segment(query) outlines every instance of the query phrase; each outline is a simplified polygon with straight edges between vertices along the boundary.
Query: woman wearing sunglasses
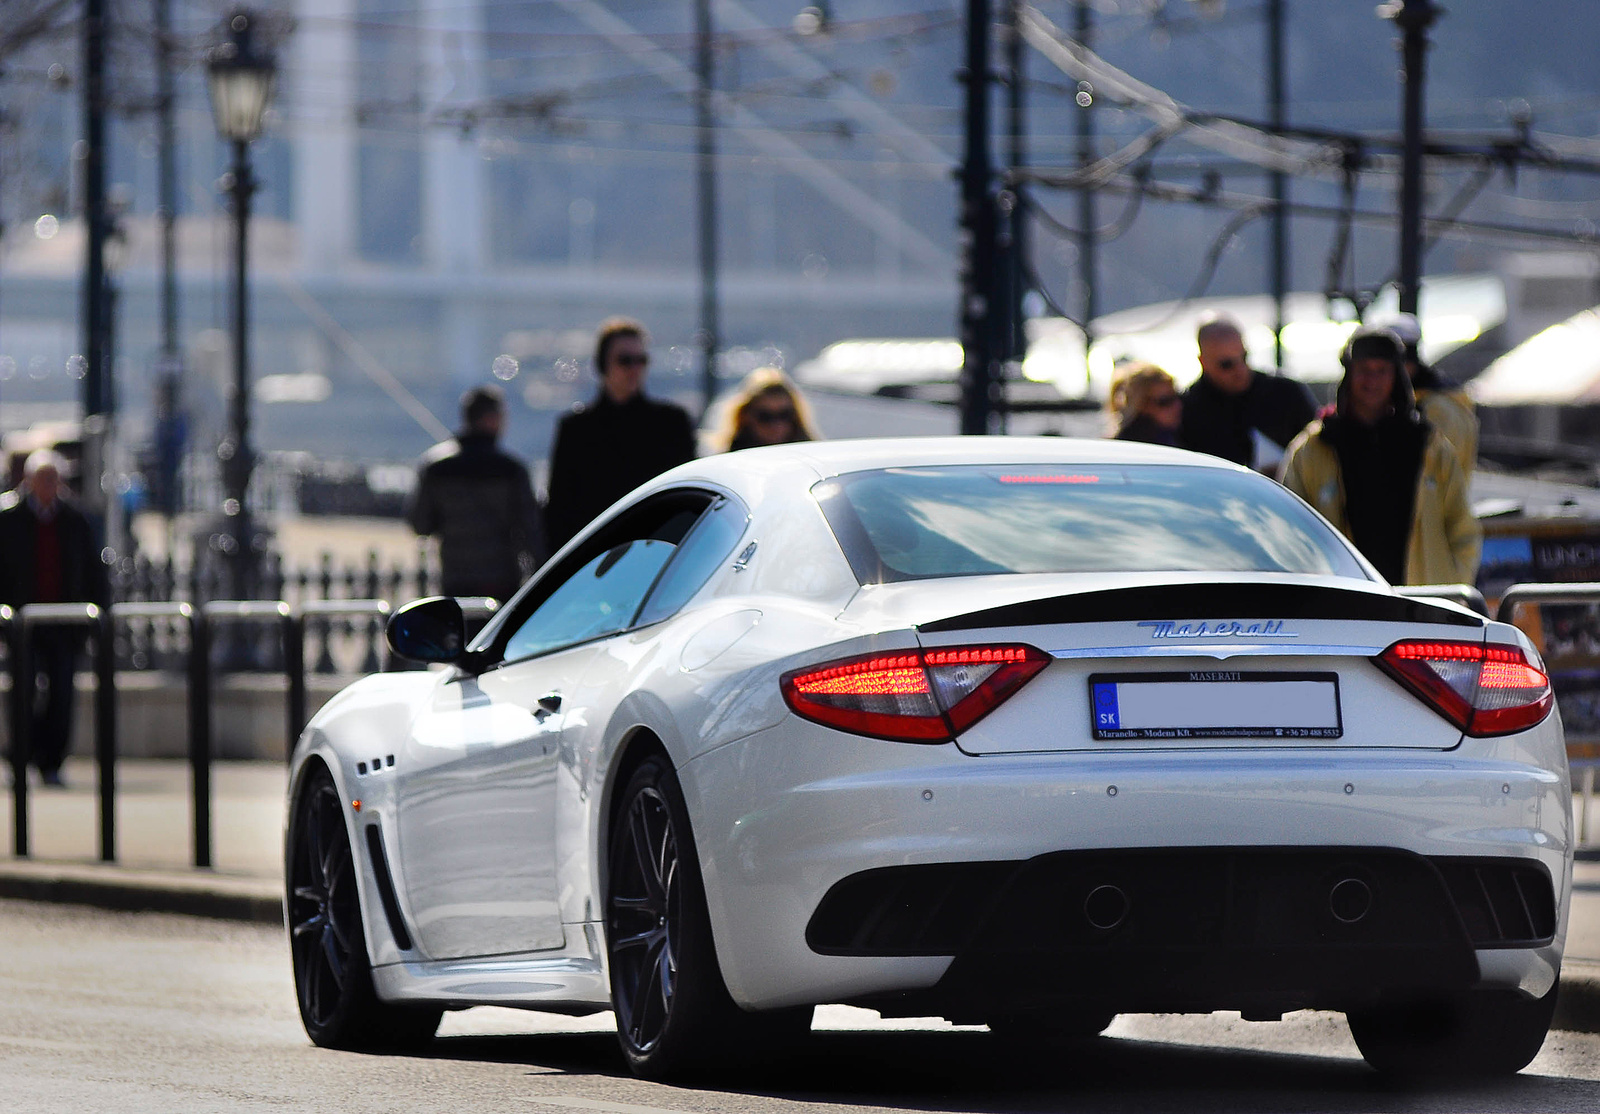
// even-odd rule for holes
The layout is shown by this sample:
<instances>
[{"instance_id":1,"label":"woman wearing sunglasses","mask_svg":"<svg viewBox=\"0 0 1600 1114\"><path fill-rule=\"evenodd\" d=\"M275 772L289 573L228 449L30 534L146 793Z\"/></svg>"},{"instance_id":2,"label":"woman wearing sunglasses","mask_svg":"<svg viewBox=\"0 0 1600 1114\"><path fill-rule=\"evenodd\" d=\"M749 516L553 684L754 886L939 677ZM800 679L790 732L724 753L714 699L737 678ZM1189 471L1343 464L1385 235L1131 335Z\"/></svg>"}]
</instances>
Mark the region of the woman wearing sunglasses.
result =
<instances>
[{"instance_id":1,"label":"woman wearing sunglasses","mask_svg":"<svg viewBox=\"0 0 1600 1114\"><path fill-rule=\"evenodd\" d=\"M1182 409L1181 399L1173 377L1163 369L1151 363L1135 362L1119 366L1114 377L1107 406L1115 439L1136 441L1182 447L1180 432Z\"/></svg>"},{"instance_id":2,"label":"woman wearing sunglasses","mask_svg":"<svg viewBox=\"0 0 1600 1114\"><path fill-rule=\"evenodd\" d=\"M724 402L721 416L712 439L712 447L718 451L729 451L762 446L814 440L819 439L808 407L797 386L777 367L763 367L751 372L732 396Z\"/></svg>"}]
</instances>

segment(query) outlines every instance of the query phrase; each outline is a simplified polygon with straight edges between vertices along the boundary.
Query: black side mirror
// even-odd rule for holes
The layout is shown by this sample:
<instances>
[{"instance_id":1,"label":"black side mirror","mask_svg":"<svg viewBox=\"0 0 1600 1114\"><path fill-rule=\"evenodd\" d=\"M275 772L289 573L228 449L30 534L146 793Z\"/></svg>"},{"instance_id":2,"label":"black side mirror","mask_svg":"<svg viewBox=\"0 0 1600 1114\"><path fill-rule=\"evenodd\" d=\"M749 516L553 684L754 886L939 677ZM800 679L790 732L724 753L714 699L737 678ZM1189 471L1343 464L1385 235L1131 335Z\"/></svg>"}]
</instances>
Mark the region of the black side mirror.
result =
<instances>
[{"instance_id":1,"label":"black side mirror","mask_svg":"<svg viewBox=\"0 0 1600 1114\"><path fill-rule=\"evenodd\" d=\"M386 626L387 643L396 655L415 661L434 663L450 663L458 661L464 655L466 642L464 616L458 601L452 597L428 597L407 603L391 615Z\"/></svg>"}]
</instances>

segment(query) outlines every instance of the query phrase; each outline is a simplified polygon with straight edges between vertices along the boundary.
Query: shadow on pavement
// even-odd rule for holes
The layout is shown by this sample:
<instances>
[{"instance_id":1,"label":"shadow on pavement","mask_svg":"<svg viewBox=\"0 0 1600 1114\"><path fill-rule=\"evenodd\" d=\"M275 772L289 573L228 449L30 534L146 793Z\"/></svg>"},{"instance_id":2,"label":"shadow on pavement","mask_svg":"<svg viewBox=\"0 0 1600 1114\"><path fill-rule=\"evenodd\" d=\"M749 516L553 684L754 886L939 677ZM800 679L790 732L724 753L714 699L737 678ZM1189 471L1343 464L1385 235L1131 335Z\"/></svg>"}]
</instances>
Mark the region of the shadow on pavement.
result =
<instances>
[{"instance_id":1,"label":"shadow on pavement","mask_svg":"<svg viewBox=\"0 0 1600 1114\"><path fill-rule=\"evenodd\" d=\"M435 1039L425 1054L430 1058L510 1064L521 1064L546 1069L541 1074L597 1075L626 1076L628 1072L613 1032L600 1032L502 1035L484 1036L477 1035L443 1036Z\"/></svg>"},{"instance_id":2,"label":"shadow on pavement","mask_svg":"<svg viewBox=\"0 0 1600 1114\"><path fill-rule=\"evenodd\" d=\"M1019 1046L983 1032L820 1032L776 1055L723 1065L710 1077L684 1086L680 1095L656 1100L663 1109L696 1109L695 1090L816 1104L941 1111L1018 1112L1077 1110L1148 1112L1280 1112L1285 1110L1478 1112L1600 1109L1600 1082L1527 1074L1507 1079L1403 1085L1384 1079L1356 1060L1285 1052L1189 1046L1119 1038L1102 1038L1037 1047ZM439 1038L429 1054L442 1058L528 1065L540 1074L627 1076L612 1033L599 1033Z\"/></svg>"}]
</instances>

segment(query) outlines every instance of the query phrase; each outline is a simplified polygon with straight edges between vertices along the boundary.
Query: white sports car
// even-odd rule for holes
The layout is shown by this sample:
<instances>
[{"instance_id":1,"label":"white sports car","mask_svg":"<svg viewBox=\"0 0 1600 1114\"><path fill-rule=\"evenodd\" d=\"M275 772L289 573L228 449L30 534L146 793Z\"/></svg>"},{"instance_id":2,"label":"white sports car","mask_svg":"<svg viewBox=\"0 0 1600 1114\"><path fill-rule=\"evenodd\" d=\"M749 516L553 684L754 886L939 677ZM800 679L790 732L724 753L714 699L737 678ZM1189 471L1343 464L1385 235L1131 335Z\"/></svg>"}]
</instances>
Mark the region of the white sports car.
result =
<instances>
[{"instance_id":1,"label":"white sports car","mask_svg":"<svg viewBox=\"0 0 1600 1114\"><path fill-rule=\"evenodd\" d=\"M286 841L287 912L300 1007L310 1038L328 1046L398 1047L430 1039L444 1010L488 1003L578 1014L613 1009L630 1066L653 1077L713 1066L735 1044L803 1033L815 1003L854 1002L893 1016L942 1016L1036 1039L1098 1033L1117 1012L1238 1010L1256 1020L1307 1007L1345 1012L1365 1058L1392 1072L1516 1072L1537 1053L1552 1017L1571 891L1570 792L1562 731L1542 661L1523 633L1448 602L1399 595L1316 513L1272 481L1209 457L1127 443L1014 437L805 443L696 460L640 488L561 550L467 646L456 600L418 600L390 620L392 648L441 668L365 677L319 711L293 753Z\"/></svg>"}]
</instances>

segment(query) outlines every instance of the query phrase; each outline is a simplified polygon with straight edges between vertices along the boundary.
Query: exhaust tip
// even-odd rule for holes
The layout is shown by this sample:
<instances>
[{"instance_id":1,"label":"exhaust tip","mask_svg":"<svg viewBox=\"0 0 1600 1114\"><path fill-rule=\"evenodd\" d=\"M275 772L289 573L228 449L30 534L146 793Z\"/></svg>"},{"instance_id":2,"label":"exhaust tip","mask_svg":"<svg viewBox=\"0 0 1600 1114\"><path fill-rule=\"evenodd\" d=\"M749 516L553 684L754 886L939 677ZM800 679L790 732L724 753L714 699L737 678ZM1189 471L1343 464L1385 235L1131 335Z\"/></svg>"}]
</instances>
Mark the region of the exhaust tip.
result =
<instances>
[{"instance_id":1,"label":"exhaust tip","mask_svg":"<svg viewBox=\"0 0 1600 1114\"><path fill-rule=\"evenodd\" d=\"M1085 900L1084 907L1085 917L1091 926L1102 931L1108 931L1117 927L1125 920L1131 905L1129 898L1121 888L1111 884L1102 884L1091 890Z\"/></svg>"},{"instance_id":2,"label":"exhaust tip","mask_svg":"<svg viewBox=\"0 0 1600 1114\"><path fill-rule=\"evenodd\" d=\"M1336 883L1329 891L1329 909L1334 919L1344 924L1356 924L1369 915L1373 902L1373 894L1368 884L1359 878L1349 877Z\"/></svg>"}]
</instances>

